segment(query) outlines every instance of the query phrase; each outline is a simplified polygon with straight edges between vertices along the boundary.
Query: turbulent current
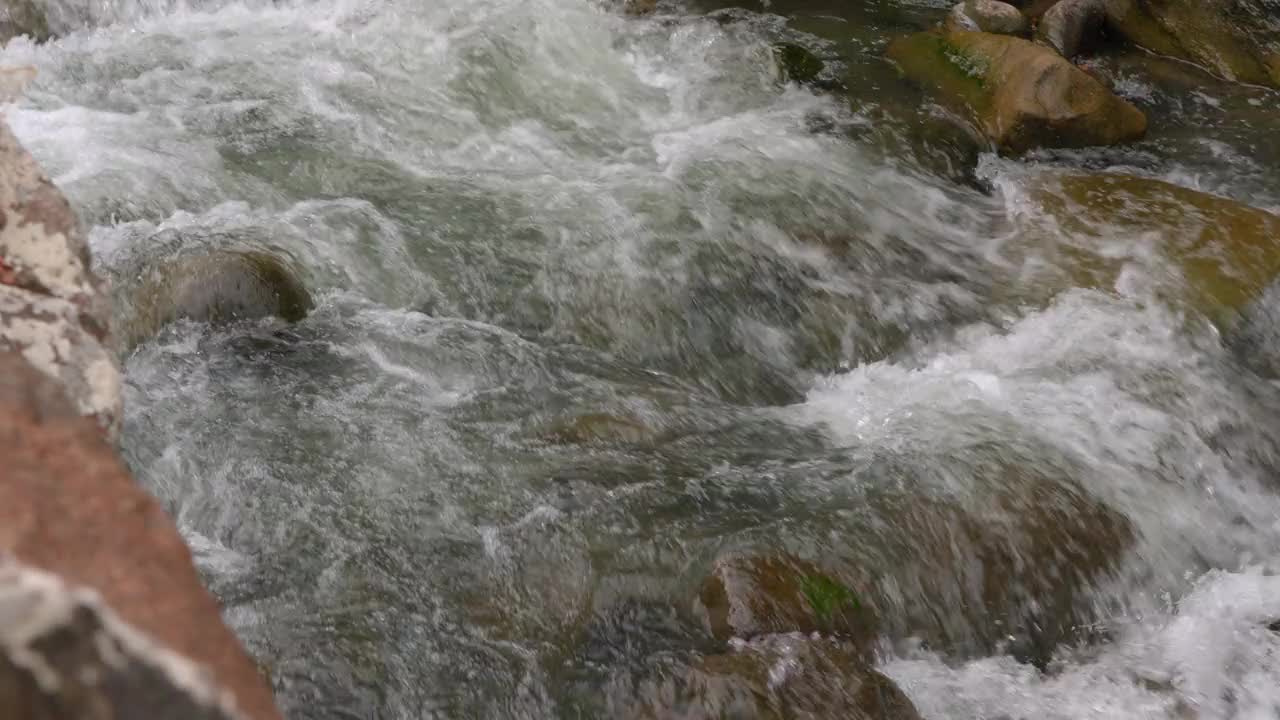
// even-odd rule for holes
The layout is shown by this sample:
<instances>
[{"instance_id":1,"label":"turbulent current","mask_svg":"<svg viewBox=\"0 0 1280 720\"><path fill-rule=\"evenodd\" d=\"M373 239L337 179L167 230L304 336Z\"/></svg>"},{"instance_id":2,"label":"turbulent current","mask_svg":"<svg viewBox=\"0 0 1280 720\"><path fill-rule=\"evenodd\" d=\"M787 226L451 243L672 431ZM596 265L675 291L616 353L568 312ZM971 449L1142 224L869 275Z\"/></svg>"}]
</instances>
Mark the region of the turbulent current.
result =
<instances>
[{"instance_id":1,"label":"turbulent current","mask_svg":"<svg viewBox=\"0 0 1280 720\"><path fill-rule=\"evenodd\" d=\"M783 551L870 578L902 612L883 626L876 662L928 718L1250 718L1280 717L1280 557L1280 334L1273 291L1229 325L1188 296L1180 269L1157 249L1184 226L1111 223L1063 207L1062 175L1121 171L1280 211L1280 96L1137 53L1102 55L1095 69L1154 118L1147 141L1121 149L1032 154L1016 161L995 156L882 58L888 39L938 22L947 3L912 0L667 3L642 18L591 0L496 0L131 3L52 0L53 42L10 41L0 63L36 65L40 75L6 117L85 221L100 271L124 289L142 267L186 250L235 248L270 252L295 267L317 306L295 325L274 319L217 326L182 320L123 352L127 387L123 452L136 477L173 512L229 622L266 671L288 718L606 718L654 661L711 651L691 608L713 559L727 550ZM1083 517L1085 553L1069 561L1109 565L1076 593L1093 624L1045 662L1027 663L1018 632L1002 633L966 604L971 588L1008 581L959 537L977 526L1010 558L1009 577L1064 555L1061 529ZM826 90L787 81L775 58L779 43L804 46L825 62ZM1106 282L1082 282L1072 260L1087 250L1116 265ZM1061 576L1036 590L1050 596L1079 580ZM943 561L918 549L942 537ZM919 520L930 507L954 526Z\"/></svg>"}]
</instances>

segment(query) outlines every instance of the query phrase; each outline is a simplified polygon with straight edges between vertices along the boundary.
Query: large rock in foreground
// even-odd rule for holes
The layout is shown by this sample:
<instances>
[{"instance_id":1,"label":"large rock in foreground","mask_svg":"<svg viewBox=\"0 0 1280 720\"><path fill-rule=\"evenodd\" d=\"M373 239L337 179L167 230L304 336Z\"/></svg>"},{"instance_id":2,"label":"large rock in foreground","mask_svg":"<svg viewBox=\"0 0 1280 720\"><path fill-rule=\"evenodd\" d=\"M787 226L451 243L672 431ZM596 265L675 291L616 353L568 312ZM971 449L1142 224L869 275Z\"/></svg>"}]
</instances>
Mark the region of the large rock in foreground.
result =
<instances>
[{"instance_id":1,"label":"large rock in foreground","mask_svg":"<svg viewBox=\"0 0 1280 720\"><path fill-rule=\"evenodd\" d=\"M229 694L219 689L201 667L154 644L102 606L94 593L70 588L54 576L9 562L0 561L0 711L7 717L30 720L112 720L132 718L151 720L235 720L240 717Z\"/></svg>"},{"instance_id":2,"label":"large rock in foreground","mask_svg":"<svg viewBox=\"0 0 1280 720\"><path fill-rule=\"evenodd\" d=\"M1015 37L977 32L951 31L929 31L903 38L889 45L888 56L897 63L907 77L935 91L943 101L967 112L986 136L1004 152L1018 153L1038 147L1077 147L1117 144L1142 139L1147 128L1146 115L1050 48Z\"/></svg>"},{"instance_id":3,"label":"large rock in foreground","mask_svg":"<svg viewBox=\"0 0 1280 720\"><path fill-rule=\"evenodd\" d=\"M56 574L65 584L94 590L119 618L170 650L207 669L216 685L229 691L247 717L263 720L278 718L271 692L237 639L221 620L219 606L203 586L181 536L157 502L136 484L92 421L83 417L67 402L60 384L32 368L15 353L0 353L0 555L11 555L25 565ZM68 718L168 718L145 711L156 695L170 691L149 669L121 670L134 683L113 697L131 711L104 716L80 713L60 700L47 707L61 708L65 713L33 717ZM112 624L91 606L71 637L59 637L49 641L71 653L85 652L83 633L99 632L95 624ZM0 703L0 717L28 717L4 705ZM86 603L70 601L69 613ZM0 700L6 681L0 676ZM7 625L0 607L0 626ZM85 656L90 667L97 661Z\"/></svg>"}]
</instances>

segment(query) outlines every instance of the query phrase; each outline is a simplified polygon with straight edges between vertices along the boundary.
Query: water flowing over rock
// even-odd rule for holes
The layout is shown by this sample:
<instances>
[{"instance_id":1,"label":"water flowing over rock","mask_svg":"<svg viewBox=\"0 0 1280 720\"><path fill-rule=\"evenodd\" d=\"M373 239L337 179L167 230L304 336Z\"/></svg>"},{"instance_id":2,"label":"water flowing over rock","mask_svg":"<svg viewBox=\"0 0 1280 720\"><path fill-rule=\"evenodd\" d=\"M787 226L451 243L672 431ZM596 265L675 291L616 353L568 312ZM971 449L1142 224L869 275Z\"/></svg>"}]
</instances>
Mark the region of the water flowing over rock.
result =
<instances>
[{"instance_id":1,"label":"water flowing over rock","mask_svg":"<svg viewBox=\"0 0 1280 720\"><path fill-rule=\"evenodd\" d=\"M620 681L614 688L624 700L614 698L609 716L633 720L681 717L702 719L747 717L774 720L837 718L852 720L920 720L913 704L894 683L864 663L858 652L838 642L791 634L768 636L735 645L726 653L701 657L684 666L680 662L655 669L650 676L634 681Z\"/></svg>"},{"instance_id":2,"label":"water flowing over rock","mask_svg":"<svg viewBox=\"0 0 1280 720\"><path fill-rule=\"evenodd\" d=\"M1154 249L1179 267L1184 291L1173 296L1184 298L1192 307L1216 320L1225 320L1261 295L1280 273L1280 216L1228 199L1154 179L1116 173L1088 175L1072 174L1047 179L1036 194L1049 214L1072 231L1086 237L1109 237L1113 233L1148 234L1159 239ZM1117 261L1093 253L1079 257L1075 279L1084 286L1112 286L1120 269Z\"/></svg>"},{"instance_id":3,"label":"water flowing over rock","mask_svg":"<svg viewBox=\"0 0 1280 720\"><path fill-rule=\"evenodd\" d=\"M179 319L188 319L215 325L274 316L290 322L301 320L313 306L312 298L291 267L273 255L260 251L221 251L204 254L178 257L143 270L138 277L129 278L117 313L121 317L119 334L124 348L130 348L159 331L164 325Z\"/></svg>"},{"instance_id":4,"label":"water flowing over rock","mask_svg":"<svg viewBox=\"0 0 1280 720\"><path fill-rule=\"evenodd\" d=\"M1143 138L1147 124L1144 114L1051 49L1019 38L975 32L923 32L892 43L887 55L899 65L907 77L936 91L943 100L968 112L990 140L1002 150L1017 153L1039 147L1076 147L1119 144Z\"/></svg>"}]
</instances>

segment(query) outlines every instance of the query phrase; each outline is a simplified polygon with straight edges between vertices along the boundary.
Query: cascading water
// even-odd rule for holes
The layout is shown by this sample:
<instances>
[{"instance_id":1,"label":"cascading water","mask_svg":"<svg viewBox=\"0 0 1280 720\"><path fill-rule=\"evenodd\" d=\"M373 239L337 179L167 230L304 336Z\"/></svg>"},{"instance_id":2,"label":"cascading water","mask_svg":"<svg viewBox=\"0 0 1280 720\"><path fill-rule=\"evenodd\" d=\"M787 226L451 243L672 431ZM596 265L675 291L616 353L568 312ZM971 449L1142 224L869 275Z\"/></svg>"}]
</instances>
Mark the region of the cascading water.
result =
<instances>
[{"instance_id":1,"label":"cascading water","mask_svg":"<svg viewBox=\"0 0 1280 720\"><path fill-rule=\"evenodd\" d=\"M670 5L643 19L583 0L52 3L47 12L57 41L10 41L0 63L33 63L41 74L7 120L82 213L101 270L126 289L139 268L183 250L255 249L287 259L316 297L315 311L294 326L273 319L219 327L180 321L128 351L124 452L137 477L171 509L233 626L268 672L288 717L589 717L653 656L705 650L707 641L687 611L711 559L724 547L776 547L886 577L921 554L906 529L916 506L964 508L1019 560L1036 564L1061 549L1052 519L1021 534L1015 495L1027 486L1058 515L1100 517L1086 543L1114 566L1088 593L1106 621L1096 638L1037 669L1014 653L923 576L896 585L906 620L885 630L879 663L929 718L1262 718L1280 715L1280 620L1277 388L1264 375L1277 337L1223 338L1212 316L1178 294L1180 273L1152 247L1159 232L1093 223L1089 235L1049 211L1037 189L1064 172L1118 168L1280 209L1277 94L1205 80L1197 95L1175 92L1189 69L1105 59L1118 89L1168 118L1148 142L1123 150L1040 153L1020 162L981 156L937 130L946 120L880 58L886 38L935 23L948 2L789 2L744 10ZM779 41L804 43L847 72L840 94L783 82L769 48ZM1073 282L1072 251L1099 242L1122 269L1104 285ZM978 558L960 540L943 544L957 577L972 578ZM910 641L923 617L959 652Z\"/></svg>"}]
</instances>

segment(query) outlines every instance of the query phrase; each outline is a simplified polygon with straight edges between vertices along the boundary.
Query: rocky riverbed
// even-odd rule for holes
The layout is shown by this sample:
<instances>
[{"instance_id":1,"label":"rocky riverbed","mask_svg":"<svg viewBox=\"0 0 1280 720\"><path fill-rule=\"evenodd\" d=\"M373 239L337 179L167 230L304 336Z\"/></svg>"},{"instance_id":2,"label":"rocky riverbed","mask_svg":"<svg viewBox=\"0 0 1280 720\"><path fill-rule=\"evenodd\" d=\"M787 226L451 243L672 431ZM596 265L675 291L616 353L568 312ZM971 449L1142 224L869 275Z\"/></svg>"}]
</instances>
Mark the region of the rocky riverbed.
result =
<instances>
[{"instance_id":1,"label":"rocky riverbed","mask_svg":"<svg viewBox=\"0 0 1280 720\"><path fill-rule=\"evenodd\" d=\"M53 717L110 704L158 698L195 717L384 718L1229 718L1269 716L1280 703L1280 513L1275 279L1280 258L1280 9L1269 0L936 1L922 0L289 2L31 0L7 5L0 61L12 86L0 202L44 214L42 235L9 221L0 230L0 340L9 352L0 423L17 474L0 482L0 541L31 569L0 568L0 618L49 601L77 630L0 635L6 650L53 632L51 672L70 678L69 656L135 684L40 683L0 662L0 695Z\"/></svg>"}]
</instances>

